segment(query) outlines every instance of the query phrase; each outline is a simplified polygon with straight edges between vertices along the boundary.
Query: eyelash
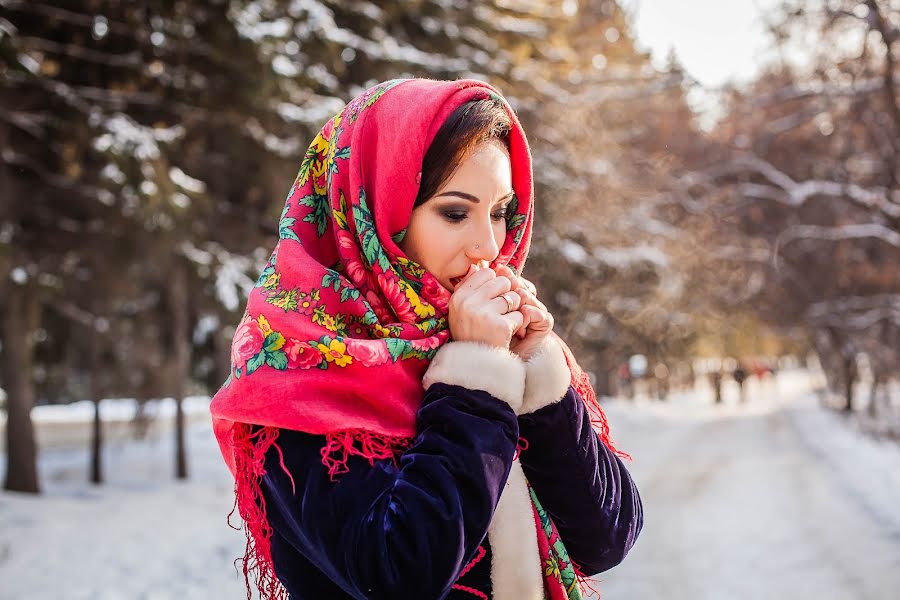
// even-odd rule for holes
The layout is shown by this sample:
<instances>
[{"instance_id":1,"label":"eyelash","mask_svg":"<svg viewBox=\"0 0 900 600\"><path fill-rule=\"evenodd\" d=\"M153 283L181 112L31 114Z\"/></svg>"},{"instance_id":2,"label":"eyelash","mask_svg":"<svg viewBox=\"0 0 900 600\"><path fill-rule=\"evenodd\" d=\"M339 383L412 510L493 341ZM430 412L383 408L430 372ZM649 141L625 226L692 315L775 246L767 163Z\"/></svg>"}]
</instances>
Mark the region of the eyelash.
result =
<instances>
[{"instance_id":1,"label":"eyelash","mask_svg":"<svg viewBox=\"0 0 900 600\"><path fill-rule=\"evenodd\" d=\"M453 223L461 223L468 215L468 211L444 211L442 214L447 220ZM504 220L508 220L510 216L509 213L509 207L504 207L503 212L494 213L491 215L493 220L497 221Z\"/></svg>"}]
</instances>

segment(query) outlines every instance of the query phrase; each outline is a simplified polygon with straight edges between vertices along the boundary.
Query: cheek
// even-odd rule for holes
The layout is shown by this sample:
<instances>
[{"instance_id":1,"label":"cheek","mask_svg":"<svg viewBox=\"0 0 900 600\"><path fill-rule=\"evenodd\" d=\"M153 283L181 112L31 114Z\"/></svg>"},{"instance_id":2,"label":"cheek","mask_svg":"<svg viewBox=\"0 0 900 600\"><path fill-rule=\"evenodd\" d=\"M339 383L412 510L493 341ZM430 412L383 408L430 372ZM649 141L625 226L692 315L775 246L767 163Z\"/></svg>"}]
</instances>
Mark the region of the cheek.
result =
<instances>
[{"instance_id":1,"label":"cheek","mask_svg":"<svg viewBox=\"0 0 900 600\"><path fill-rule=\"evenodd\" d=\"M424 216L416 222L411 224L407 237L402 245L407 256L435 275L441 275L455 260L464 245L458 230L437 219Z\"/></svg>"},{"instance_id":2,"label":"cheek","mask_svg":"<svg viewBox=\"0 0 900 600\"><path fill-rule=\"evenodd\" d=\"M494 238L498 248L502 248L504 244L506 237L507 229L506 227L507 223L505 220L501 220L493 225Z\"/></svg>"}]
</instances>

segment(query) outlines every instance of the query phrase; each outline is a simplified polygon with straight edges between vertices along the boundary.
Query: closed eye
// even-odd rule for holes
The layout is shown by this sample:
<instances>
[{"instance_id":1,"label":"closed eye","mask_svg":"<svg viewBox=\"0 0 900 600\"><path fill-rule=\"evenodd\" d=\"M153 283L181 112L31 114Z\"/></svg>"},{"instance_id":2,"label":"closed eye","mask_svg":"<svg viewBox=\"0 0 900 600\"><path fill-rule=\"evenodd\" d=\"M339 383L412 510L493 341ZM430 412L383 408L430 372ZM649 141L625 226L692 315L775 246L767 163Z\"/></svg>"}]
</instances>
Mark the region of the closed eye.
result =
<instances>
[{"instance_id":1,"label":"closed eye","mask_svg":"<svg viewBox=\"0 0 900 600\"><path fill-rule=\"evenodd\" d=\"M454 223L458 223L463 221L467 216L467 211L442 211L442 216L449 221Z\"/></svg>"}]
</instances>

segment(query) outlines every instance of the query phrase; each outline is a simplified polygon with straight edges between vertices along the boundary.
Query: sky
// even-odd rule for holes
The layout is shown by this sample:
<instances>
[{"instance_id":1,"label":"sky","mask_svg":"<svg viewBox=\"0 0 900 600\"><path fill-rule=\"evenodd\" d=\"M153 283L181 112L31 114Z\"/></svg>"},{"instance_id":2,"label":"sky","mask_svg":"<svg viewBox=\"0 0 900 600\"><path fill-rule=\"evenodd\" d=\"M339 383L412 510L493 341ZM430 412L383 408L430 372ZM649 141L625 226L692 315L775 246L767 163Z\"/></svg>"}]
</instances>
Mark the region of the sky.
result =
<instances>
[{"instance_id":1,"label":"sky","mask_svg":"<svg viewBox=\"0 0 900 600\"><path fill-rule=\"evenodd\" d=\"M640 46L651 51L655 64L663 67L669 52L672 48L686 71L705 87L716 88L730 81L739 83L751 80L757 72L766 52L771 46L771 39L766 35L762 19L766 11L779 4L779 0L682 0L678 2L671 0L621 0L621 4L633 18L634 31Z\"/></svg>"}]
</instances>

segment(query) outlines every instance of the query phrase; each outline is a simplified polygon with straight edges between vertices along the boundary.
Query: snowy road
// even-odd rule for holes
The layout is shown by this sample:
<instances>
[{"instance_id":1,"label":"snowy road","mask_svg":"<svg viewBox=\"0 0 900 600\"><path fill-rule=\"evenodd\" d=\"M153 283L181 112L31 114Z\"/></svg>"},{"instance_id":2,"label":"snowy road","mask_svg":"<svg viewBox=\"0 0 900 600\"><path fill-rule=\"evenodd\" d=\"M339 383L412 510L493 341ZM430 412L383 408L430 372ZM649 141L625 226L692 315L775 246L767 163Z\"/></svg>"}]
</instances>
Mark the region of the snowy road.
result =
<instances>
[{"instance_id":1,"label":"snowy road","mask_svg":"<svg viewBox=\"0 0 900 600\"><path fill-rule=\"evenodd\" d=\"M812 598L819 600L897 599L900 591L900 449L896 443L875 442L858 434L851 424L818 407L807 392L808 380L802 373L786 373L774 387L752 388L749 406L737 406L732 389L726 390L726 406L712 407L705 390L664 403L615 401L607 404L616 440L636 458L631 468L640 485L646 512L645 531L625 563L599 578L603 599L713 600ZM196 599L243 598L243 586L230 561L243 552L242 534L229 529L223 521L231 506L231 484L208 429L201 423L190 428L191 481L172 483L172 452L169 436L139 442L119 440L107 447L106 465L109 483L98 489L85 484L87 458L84 449L53 448L41 454L41 473L45 493L40 499L0 492L0 599Z\"/></svg>"},{"instance_id":2,"label":"snowy road","mask_svg":"<svg viewBox=\"0 0 900 600\"><path fill-rule=\"evenodd\" d=\"M900 598L900 451L894 442L880 443L861 437L843 418L819 408L806 390L806 377L789 372L775 385L752 389L749 406L737 406L734 390L726 396L726 406L711 407L705 394L676 399L665 405L642 403L636 412L618 404L610 411L620 445L635 456L632 472L638 480L646 511L645 531L625 563L599 578L604 598L720 600L802 598L854 600Z\"/></svg>"}]
</instances>

